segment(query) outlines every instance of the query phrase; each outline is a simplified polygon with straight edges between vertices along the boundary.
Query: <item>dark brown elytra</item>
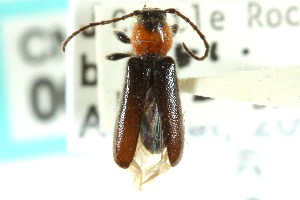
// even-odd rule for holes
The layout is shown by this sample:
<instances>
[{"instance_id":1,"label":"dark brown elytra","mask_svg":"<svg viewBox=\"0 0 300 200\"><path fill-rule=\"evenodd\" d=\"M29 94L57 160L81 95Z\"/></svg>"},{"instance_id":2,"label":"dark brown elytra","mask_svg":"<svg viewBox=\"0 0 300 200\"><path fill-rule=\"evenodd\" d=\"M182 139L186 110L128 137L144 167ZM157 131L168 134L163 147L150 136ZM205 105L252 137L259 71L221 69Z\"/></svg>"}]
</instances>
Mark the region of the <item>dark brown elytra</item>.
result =
<instances>
[{"instance_id":1,"label":"dark brown elytra","mask_svg":"<svg viewBox=\"0 0 300 200\"><path fill-rule=\"evenodd\" d=\"M208 56L209 50L209 45L204 36L195 24L188 18L173 8L162 10L155 8L144 8L141 10L137 10L121 17L109 20L91 23L77 30L64 41L62 45L62 51L64 51L67 44L71 39L79 33L91 27L113 23L135 16L137 18L137 22L133 27L132 35L130 39L125 33L119 31L115 31L115 36L122 42L128 44L132 44L133 53L113 53L105 57L110 60L117 60L128 57L132 57L128 60L124 89L121 98L120 111L115 128L113 149L115 162L122 168L128 168L132 162L135 154L139 137L142 137L142 143L149 152L154 153L161 153L166 146L167 153L171 166L177 165L182 157L184 136L184 130L179 91L175 62L172 58L167 56L167 54L172 45L172 37L177 33L178 25L169 26L166 20L166 13L174 14L180 17L189 24L197 33L203 41L206 49L202 57L197 56L183 43L181 44L190 56L197 60L203 60Z\"/></svg>"}]
</instances>

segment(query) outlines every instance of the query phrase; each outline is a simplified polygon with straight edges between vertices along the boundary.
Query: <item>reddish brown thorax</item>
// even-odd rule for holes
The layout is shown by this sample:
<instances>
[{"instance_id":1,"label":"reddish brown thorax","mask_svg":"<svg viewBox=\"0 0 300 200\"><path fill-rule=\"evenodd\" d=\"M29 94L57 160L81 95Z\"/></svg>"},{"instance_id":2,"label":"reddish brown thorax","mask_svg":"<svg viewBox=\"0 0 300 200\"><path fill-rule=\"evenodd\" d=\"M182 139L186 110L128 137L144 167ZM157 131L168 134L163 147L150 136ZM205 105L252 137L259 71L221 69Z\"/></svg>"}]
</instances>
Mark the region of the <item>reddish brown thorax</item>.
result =
<instances>
[{"instance_id":1,"label":"reddish brown thorax","mask_svg":"<svg viewBox=\"0 0 300 200\"><path fill-rule=\"evenodd\" d=\"M166 15L160 10L152 9L148 11L144 11L137 19L138 21L133 28L131 40L132 45L134 53L138 56L153 55L166 56L172 45L172 31L170 26L166 22Z\"/></svg>"},{"instance_id":2,"label":"reddish brown thorax","mask_svg":"<svg viewBox=\"0 0 300 200\"><path fill-rule=\"evenodd\" d=\"M141 24L139 23L133 27L133 34L131 39L134 53L139 56L147 55L152 54L156 54L162 56L166 56L172 45L172 36L171 27L167 24L164 25L160 30L150 31Z\"/></svg>"}]
</instances>

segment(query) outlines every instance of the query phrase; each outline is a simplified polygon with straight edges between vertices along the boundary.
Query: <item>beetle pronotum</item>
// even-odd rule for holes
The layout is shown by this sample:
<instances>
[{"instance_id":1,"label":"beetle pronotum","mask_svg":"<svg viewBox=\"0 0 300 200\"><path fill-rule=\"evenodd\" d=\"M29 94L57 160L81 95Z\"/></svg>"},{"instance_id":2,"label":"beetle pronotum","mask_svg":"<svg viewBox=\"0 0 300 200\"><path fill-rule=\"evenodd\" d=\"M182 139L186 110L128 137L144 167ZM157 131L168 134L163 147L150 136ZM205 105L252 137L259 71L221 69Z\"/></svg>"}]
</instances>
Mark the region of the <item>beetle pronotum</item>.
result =
<instances>
[{"instance_id":1,"label":"beetle pronotum","mask_svg":"<svg viewBox=\"0 0 300 200\"><path fill-rule=\"evenodd\" d=\"M67 44L75 35L91 27L113 23L135 16L137 18L137 22L133 27L132 35L130 39L125 33L119 31L115 31L116 36L122 43L132 44L133 53L114 53L106 56L107 60L118 60L123 58L130 57L127 66L125 84L122 97L119 116L118 116L114 135L113 152L115 162L122 168L128 168L132 162L136 151L139 137L144 146L150 153L154 154L161 153L166 147L169 164L174 167L178 164L182 156L184 141L184 130L178 84L174 60L166 55L172 45L172 37L176 34L178 27L177 25L170 26L166 21L166 14L168 13L177 15L187 22L197 33L203 41L206 49L204 54L201 58L193 54L183 42L182 45L189 55L198 60L204 60L208 55L209 49L209 45L204 36L200 31L195 24L177 10L172 8L164 10L156 8L144 8L141 10L137 10L121 17L105 21L91 23L77 30L65 40L62 46L64 52Z\"/></svg>"}]
</instances>

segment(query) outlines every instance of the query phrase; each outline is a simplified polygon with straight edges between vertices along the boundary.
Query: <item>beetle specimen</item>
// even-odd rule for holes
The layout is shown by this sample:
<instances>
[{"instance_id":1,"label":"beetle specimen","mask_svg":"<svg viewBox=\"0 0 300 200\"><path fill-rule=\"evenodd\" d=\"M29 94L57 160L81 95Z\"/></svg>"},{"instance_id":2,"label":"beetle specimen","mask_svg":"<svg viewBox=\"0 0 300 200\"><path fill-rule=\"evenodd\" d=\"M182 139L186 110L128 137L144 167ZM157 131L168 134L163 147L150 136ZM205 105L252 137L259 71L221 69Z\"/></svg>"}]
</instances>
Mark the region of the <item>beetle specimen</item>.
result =
<instances>
[{"instance_id":1,"label":"beetle specimen","mask_svg":"<svg viewBox=\"0 0 300 200\"><path fill-rule=\"evenodd\" d=\"M197 33L203 41L206 48L204 55L201 57L196 56L183 42L182 45L188 54L197 60L204 60L208 55L209 49L209 45L204 36L200 31L195 24L177 10L172 8L164 10L156 8L147 8L145 7L141 10L137 10L129 14L116 18L110 20L91 23L79 29L67 38L62 45L63 52L67 44L75 35L91 27L113 23L135 16L137 18L137 22L133 27L132 35L130 39L124 32L115 31L116 36L122 43L132 44L133 53L114 53L106 56L106 58L113 61L125 58L130 57L128 61L124 88L120 106L120 111L115 128L113 148L115 162L122 168L128 168L133 162L139 140L144 148L152 154L161 154L166 150L169 164L173 167L178 164L182 156L184 141L184 130L178 84L174 60L166 55L172 45L172 38L176 33L178 29L177 25L170 26L166 21L166 14L168 13L177 15L187 22Z\"/></svg>"}]
</instances>

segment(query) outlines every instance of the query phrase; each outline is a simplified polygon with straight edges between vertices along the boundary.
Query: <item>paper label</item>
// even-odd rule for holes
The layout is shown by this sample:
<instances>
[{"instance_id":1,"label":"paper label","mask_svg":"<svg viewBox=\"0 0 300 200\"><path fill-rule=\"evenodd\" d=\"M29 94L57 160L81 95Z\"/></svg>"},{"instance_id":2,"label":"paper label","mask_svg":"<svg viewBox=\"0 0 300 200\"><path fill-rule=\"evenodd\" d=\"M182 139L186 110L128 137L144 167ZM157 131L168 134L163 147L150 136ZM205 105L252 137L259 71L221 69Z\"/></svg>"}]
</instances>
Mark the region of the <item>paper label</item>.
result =
<instances>
[{"instance_id":1,"label":"paper label","mask_svg":"<svg viewBox=\"0 0 300 200\"><path fill-rule=\"evenodd\" d=\"M185 149L183 159L178 166L162 176L162 180L171 185L174 176L179 180L186 180L189 184L192 193L204 198L217 199L243 199L247 200L276 199L284 197L283 193L288 193L289 189L275 186L276 190L269 186L275 179L283 178L287 181L299 176L298 168L294 164L299 148L300 119L298 110L291 109L270 107L219 99L209 99L188 94L181 94L185 126ZM269 67L279 67L296 66L300 64L297 54L299 47L300 7L296 1L216 1L187 2L173 1L171 7L176 8L198 25L207 38L211 46L210 56L204 61L198 62L189 57L179 45L184 41L190 49L196 50L198 55L204 52L203 44L191 27L172 15L167 16L170 24L177 23L180 27L169 55L177 60L178 74L180 78L220 75L225 73ZM106 155L111 153L112 138L118 107L119 98L124 84L124 76L127 59L114 62L105 60L105 55L117 52L131 52L131 46L118 41L113 34L114 29L123 31L130 36L134 18L117 23L97 27L95 33L92 29L73 39L70 57L68 79L69 116L73 124L69 134L69 145L73 151L88 152L99 152ZM92 1L88 3L75 3L75 22L76 26L72 31L92 21L100 21L122 16L135 10L143 8L144 3L123 2L118 4L105 2L94 5ZM161 2L151 6L165 9L170 7L170 2ZM103 160L103 164L114 165L112 160ZM95 69L97 69L97 81L95 81ZM202 192L198 194L199 187Z\"/></svg>"},{"instance_id":2,"label":"paper label","mask_svg":"<svg viewBox=\"0 0 300 200\"><path fill-rule=\"evenodd\" d=\"M66 1L45 1L41 2L23 1L9 1L0 3L0 24L1 28L0 39L0 130L0 162L4 162L22 158L34 157L38 155L43 155L57 153L64 153L66 144L65 133L65 119L64 115L65 109L65 84L64 71L65 59L59 48L61 43L65 37L65 19Z\"/></svg>"}]
</instances>

